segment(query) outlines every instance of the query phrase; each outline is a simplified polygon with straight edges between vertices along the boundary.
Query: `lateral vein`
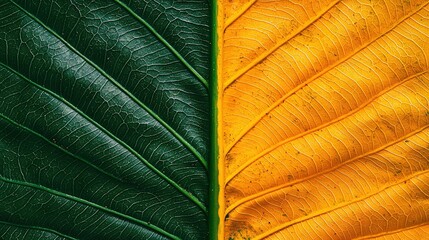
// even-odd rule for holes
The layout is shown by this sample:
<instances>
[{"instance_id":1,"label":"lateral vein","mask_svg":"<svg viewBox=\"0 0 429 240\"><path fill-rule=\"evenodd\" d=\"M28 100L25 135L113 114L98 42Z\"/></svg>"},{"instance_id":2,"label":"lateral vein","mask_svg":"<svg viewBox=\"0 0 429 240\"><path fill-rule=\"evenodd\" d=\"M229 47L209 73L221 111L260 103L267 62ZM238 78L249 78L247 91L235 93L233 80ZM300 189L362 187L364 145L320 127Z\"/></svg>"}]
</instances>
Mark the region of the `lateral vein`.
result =
<instances>
[{"instance_id":1,"label":"lateral vein","mask_svg":"<svg viewBox=\"0 0 429 240\"><path fill-rule=\"evenodd\" d=\"M197 72L184 58L168 41L163 38L161 34L160 34L146 21L126 5L126 4L119 0L113 0L116 2L120 5L134 17L141 23L151 31L168 49L186 66L197 78L204 86L208 91L208 81Z\"/></svg>"},{"instance_id":2,"label":"lateral vein","mask_svg":"<svg viewBox=\"0 0 429 240\"><path fill-rule=\"evenodd\" d=\"M265 238L273 234L291 226L298 224L316 217L318 217L349 205L363 201L377 195L386 190L394 187L405 181L408 181L419 177L420 176L428 174L429 170L424 170L403 178L398 181L394 182L394 183L383 187L377 191L371 193L359 198L352 200L354 201L347 202L319 211L317 211L312 214L307 215L285 223L280 225L252 238L253 239L257 240Z\"/></svg>"},{"instance_id":3,"label":"lateral vein","mask_svg":"<svg viewBox=\"0 0 429 240\"><path fill-rule=\"evenodd\" d=\"M2 221L0 221L0 225L1 224L18 227L21 228L32 229L47 232L52 233L61 237L72 240L78 240L78 239L67 235L59 232L55 230L48 228L36 226L29 225L25 225L8 222Z\"/></svg>"},{"instance_id":4,"label":"lateral vein","mask_svg":"<svg viewBox=\"0 0 429 240\"><path fill-rule=\"evenodd\" d=\"M198 199L167 176L155 167L132 148L113 134L72 104L66 100L50 90L45 88L34 82L29 79L5 64L1 63L3 65L19 76L26 81L42 91L47 93L54 98L68 106L103 132L117 142L122 146L129 151L138 159L150 169L171 185L202 209L205 214L207 214L207 208L201 203L199 199Z\"/></svg>"},{"instance_id":5,"label":"lateral vein","mask_svg":"<svg viewBox=\"0 0 429 240\"><path fill-rule=\"evenodd\" d=\"M341 163L333 167L306 177L289 182L276 186L270 188L252 195L246 197L236 202L229 207L225 212L227 214L231 212L235 209L249 201L262 197L266 195L280 190L287 187L301 183L322 175L332 172L337 169L345 165L367 156L371 155L384 150L389 147L394 145L402 141L428 129L429 129L429 125L427 125L414 131L410 133L384 145L378 148L360 155L348 160Z\"/></svg>"},{"instance_id":6,"label":"lateral vein","mask_svg":"<svg viewBox=\"0 0 429 240\"><path fill-rule=\"evenodd\" d=\"M367 42L348 55L331 65L326 68L322 71L318 73L311 77L307 80L291 90L291 91L284 95L274 103L267 108L242 129L233 142L226 148L226 152L229 152L240 139L248 132L267 114L277 107L289 97L295 93L304 86L307 85L328 72L337 66L354 56L379 39L383 37L390 32L397 26L418 12L426 6L429 2L422 5L418 8L406 15L400 19L388 29L378 35L378 36Z\"/></svg>"},{"instance_id":7,"label":"lateral vein","mask_svg":"<svg viewBox=\"0 0 429 240\"><path fill-rule=\"evenodd\" d=\"M60 197L92 207L100 210L120 217L143 226L147 228L151 229L163 235L170 237L170 238L179 240L180 238L154 225L133 217L108 208L89 201L81 198L64 193L53 189L27 182L23 182L6 178L0 175L0 180L10 184L14 184L35 189L46 192L53 195Z\"/></svg>"}]
</instances>

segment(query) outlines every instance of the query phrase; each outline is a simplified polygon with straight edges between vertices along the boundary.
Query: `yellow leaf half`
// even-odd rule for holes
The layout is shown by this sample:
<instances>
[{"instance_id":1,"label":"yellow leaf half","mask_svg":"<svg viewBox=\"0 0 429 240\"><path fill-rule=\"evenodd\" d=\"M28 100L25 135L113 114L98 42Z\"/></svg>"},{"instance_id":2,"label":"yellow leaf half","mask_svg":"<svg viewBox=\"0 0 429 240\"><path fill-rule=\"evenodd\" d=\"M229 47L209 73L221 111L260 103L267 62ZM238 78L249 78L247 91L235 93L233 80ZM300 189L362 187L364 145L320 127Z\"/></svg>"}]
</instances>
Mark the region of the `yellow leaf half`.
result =
<instances>
[{"instance_id":1,"label":"yellow leaf half","mask_svg":"<svg viewBox=\"0 0 429 240\"><path fill-rule=\"evenodd\" d=\"M220 88L221 138L220 181L224 196L221 200L221 233L225 239L351 239L355 238L398 239L411 239L429 233L429 13L429 0L363 0L277 1L267 0L241 1L220 1L221 15L218 20L220 36Z\"/></svg>"}]
</instances>

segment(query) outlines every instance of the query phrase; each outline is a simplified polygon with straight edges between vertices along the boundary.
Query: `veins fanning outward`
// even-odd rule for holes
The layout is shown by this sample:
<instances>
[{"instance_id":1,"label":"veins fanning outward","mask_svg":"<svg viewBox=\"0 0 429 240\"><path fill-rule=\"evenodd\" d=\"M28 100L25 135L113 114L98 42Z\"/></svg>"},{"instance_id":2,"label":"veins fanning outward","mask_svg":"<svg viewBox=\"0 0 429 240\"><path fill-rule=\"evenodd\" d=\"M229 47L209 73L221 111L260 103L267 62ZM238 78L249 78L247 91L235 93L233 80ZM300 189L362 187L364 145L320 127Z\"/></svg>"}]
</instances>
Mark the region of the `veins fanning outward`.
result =
<instances>
[{"instance_id":1,"label":"veins fanning outward","mask_svg":"<svg viewBox=\"0 0 429 240\"><path fill-rule=\"evenodd\" d=\"M224 90L228 88L232 84L239 78L259 63L265 59L282 46L290 40L295 37L308 27L310 26L319 19L327 12L342 0L336 0L329 5L324 8L321 12L311 18L297 29L293 32L283 38L272 47L254 59L248 64L245 67L241 68L237 71L228 79L223 83Z\"/></svg>"},{"instance_id":2,"label":"veins fanning outward","mask_svg":"<svg viewBox=\"0 0 429 240\"><path fill-rule=\"evenodd\" d=\"M114 0L89 1L83 0L8 0L0 2L0 147L2 158L0 165L0 238L65 239L208 239L209 178L208 174L210 106L208 88L210 73L210 12L213 2L204 0L190 1Z\"/></svg>"},{"instance_id":3,"label":"veins fanning outward","mask_svg":"<svg viewBox=\"0 0 429 240\"><path fill-rule=\"evenodd\" d=\"M392 184L381 188L377 191L365 196L346 203L340 204L334 207L325 209L306 216L280 225L252 238L253 239L263 239L274 234L278 234L282 236L282 231L305 221L316 221L317 218L324 218L329 219L328 213L337 212L338 216L342 213L346 212L347 214L351 215L356 212L352 208L358 209L358 212L366 212L363 210L366 206L372 210L370 206L372 202L379 203L378 209L382 209L386 208L390 210L393 210L395 206L382 206L383 199L388 198L392 198L400 200L400 204L404 206L415 200L413 198L414 193L409 189L421 190L415 195L419 196L417 200L420 204L425 205L425 198L429 198L429 192L427 192L427 180L429 180L429 170L425 170L411 175ZM284 233L287 235L291 235L290 233ZM294 236L297 234L291 234ZM286 236L285 239L289 239Z\"/></svg>"},{"instance_id":4,"label":"veins fanning outward","mask_svg":"<svg viewBox=\"0 0 429 240\"><path fill-rule=\"evenodd\" d=\"M185 139L174 129L166 122L160 118L158 114L153 111L123 86L99 66L95 63L89 59L76 49L72 46L63 38L52 29L47 26L36 17L32 14L27 11L19 5L12 0L11 1L12 3L41 25L60 40L66 45L73 51L85 60L96 69L104 76L108 79L123 92L128 95L131 99L144 109L159 122L173 135L185 146L189 149L202 164L207 171L208 169L208 164L206 159Z\"/></svg>"},{"instance_id":5,"label":"veins fanning outward","mask_svg":"<svg viewBox=\"0 0 429 240\"><path fill-rule=\"evenodd\" d=\"M331 173L340 168L356 161L370 156L378 153L385 150L390 147L402 142L420 133L425 132L427 133L429 129L428 125L425 126L410 133L396 140L391 142L371 151L365 153L343 162L331 168L326 169L315 174L299 179L290 181L280 185L269 188L265 190L245 197L232 204L226 209L225 213L229 214L236 209L245 204L256 199L260 199L270 194L292 186L300 184L324 175L328 173Z\"/></svg>"},{"instance_id":6,"label":"veins fanning outward","mask_svg":"<svg viewBox=\"0 0 429 240\"><path fill-rule=\"evenodd\" d=\"M146 21L137 14L123 2L120 0L113 0L116 2L120 5L134 17L151 31L168 49L186 66L196 77L204 86L208 91L208 81L190 65L175 48L163 38L161 34L160 34Z\"/></svg>"},{"instance_id":7,"label":"veins fanning outward","mask_svg":"<svg viewBox=\"0 0 429 240\"><path fill-rule=\"evenodd\" d=\"M225 192L223 218L226 238L279 239L292 239L337 238L346 239L393 234L426 226L429 219L427 214L428 187L419 181L428 177L427 151L428 135L428 57L429 1L423 0L410 1L402 0L387 1L345 0L341 1L318 1L294 3L290 1L242 1L240 9L227 13L222 44L222 123L224 174L222 179ZM299 13L299 5L303 5L303 13ZM414 193L419 194L413 203Z\"/></svg>"},{"instance_id":8,"label":"veins fanning outward","mask_svg":"<svg viewBox=\"0 0 429 240\"><path fill-rule=\"evenodd\" d=\"M226 178L225 184L227 184L235 178L239 173L243 171L253 163L264 156L268 155L269 153L290 142L297 139L320 130L349 117L363 109L367 106L372 103L385 94L397 87L420 76L428 74L428 70L415 74L395 84L390 86L372 97L358 107L354 109L346 114L342 115L337 118L325 123L320 125L317 127L306 131L281 141L251 158L238 168L233 173L229 174Z\"/></svg>"},{"instance_id":9,"label":"veins fanning outward","mask_svg":"<svg viewBox=\"0 0 429 240\"><path fill-rule=\"evenodd\" d=\"M136 151L116 136L111 132L99 124L72 104L66 100L59 96L53 92L34 82L22 75L3 63L0 62L0 66L2 66L6 68L10 71L14 73L25 81L42 91L51 96L55 99L72 109L81 116L86 119L100 130L110 137L130 152L151 170L175 188L190 200L196 204L206 215L207 213L207 209L205 205L196 197L191 194L187 189L185 189L167 176L158 169L146 159L144 158ZM13 121L11 120L7 119L9 121Z\"/></svg>"},{"instance_id":10,"label":"veins fanning outward","mask_svg":"<svg viewBox=\"0 0 429 240\"><path fill-rule=\"evenodd\" d=\"M169 233L158 227L152 224L122 213L116 211L108 208L77 197L73 196L51 189L38 185L30 183L7 179L0 176L0 181L11 184L19 185L20 186L25 187L43 192L49 194L69 200L76 202L83 205L86 205L95 209L106 212L108 213L135 223L154 230L166 236L176 240L180 240L180 238L174 235Z\"/></svg>"},{"instance_id":11,"label":"veins fanning outward","mask_svg":"<svg viewBox=\"0 0 429 240\"><path fill-rule=\"evenodd\" d=\"M285 94L274 103L272 104L258 115L252 119L252 121L247 124L234 139L230 144L226 146L225 152L229 153L232 148L253 128L265 117L278 106L285 102L287 98L295 94L299 90L306 86L310 83L316 80L333 69L359 53L360 52L393 30L397 26L402 23L417 12L426 7L429 3L427 3L421 5L421 6L400 19L394 24L374 38L364 44L363 44L345 56L328 67L324 68L323 70L311 77L307 80L294 88L286 94Z\"/></svg>"}]
</instances>

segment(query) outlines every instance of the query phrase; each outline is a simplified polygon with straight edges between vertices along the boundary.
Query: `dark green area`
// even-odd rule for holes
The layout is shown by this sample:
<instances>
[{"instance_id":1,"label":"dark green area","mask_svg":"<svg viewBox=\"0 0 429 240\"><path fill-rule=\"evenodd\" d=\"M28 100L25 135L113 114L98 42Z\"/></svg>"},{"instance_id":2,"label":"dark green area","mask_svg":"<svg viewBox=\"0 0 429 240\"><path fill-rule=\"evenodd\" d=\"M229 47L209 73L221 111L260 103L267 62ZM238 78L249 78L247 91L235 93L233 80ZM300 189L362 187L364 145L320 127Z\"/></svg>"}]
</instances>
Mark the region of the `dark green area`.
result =
<instances>
[{"instance_id":1,"label":"dark green area","mask_svg":"<svg viewBox=\"0 0 429 240\"><path fill-rule=\"evenodd\" d=\"M12 1L0 0L0 239L208 239L208 219L209 185L208 174L210 109L208 88L210 53L209 3L201 0L195 1L44 0Z\"/></svg>"},{"instance_id":2,"label":"dark green area","mask_svg":"<svg viewBox=\"0 0 429 240\"><path fill-rule=\"evenodd\" d=\"M34 240L41 240L46 239L57 240L61 240L74 239L69 236L63 235L48 229L38 228L31 227L18 225L0 221L0 239L11 239Z\"/></svg>"}]
</instances>

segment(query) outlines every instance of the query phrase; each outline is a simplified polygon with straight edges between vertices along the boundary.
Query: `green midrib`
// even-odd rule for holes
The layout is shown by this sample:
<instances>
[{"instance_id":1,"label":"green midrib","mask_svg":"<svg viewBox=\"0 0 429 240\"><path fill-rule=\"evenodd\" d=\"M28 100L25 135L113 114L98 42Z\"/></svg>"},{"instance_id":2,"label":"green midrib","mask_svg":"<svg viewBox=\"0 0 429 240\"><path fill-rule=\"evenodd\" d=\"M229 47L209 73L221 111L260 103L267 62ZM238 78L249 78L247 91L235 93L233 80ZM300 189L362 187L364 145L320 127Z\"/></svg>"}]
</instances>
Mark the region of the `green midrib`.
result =
<instances>
[{"instance_id":1,"label":"green midrib","mask_svg":"<svg viewBox=\"0 0 429 240\"><path fill-rule=\"evenodd\" d=\"M218 58L217 56L219 51L217 43L218 42L217 27L217 0L212 0L211 19L211 30L212 28L211 39L212 44L211 51L211 66L210 95L210 112L211 110L210 119L210 150L209 173L209 184L210 182L209 191L209 240L218 240L218 232L220 219L218 214L219 206L219 201L218 203L220 185L218 181L219 177L218 164L219 155L218 136L218 111L217 107L218 99L218 93L217 91L218 87L217 62Z\"/></svg>"}]
</instances>

